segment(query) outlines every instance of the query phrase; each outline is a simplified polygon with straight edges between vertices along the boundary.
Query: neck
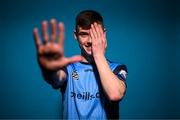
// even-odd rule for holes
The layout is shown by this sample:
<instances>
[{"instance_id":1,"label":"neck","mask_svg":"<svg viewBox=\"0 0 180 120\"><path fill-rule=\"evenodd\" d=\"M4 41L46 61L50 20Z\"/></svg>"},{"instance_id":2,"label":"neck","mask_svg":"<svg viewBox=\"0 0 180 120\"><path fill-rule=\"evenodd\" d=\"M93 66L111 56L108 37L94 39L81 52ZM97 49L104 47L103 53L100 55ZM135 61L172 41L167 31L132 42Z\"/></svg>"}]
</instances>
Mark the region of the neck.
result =
<instances>
[{"instance_id":1,"label":"neck","mask_svg":"<svg viewBox=\"0 0 180 120\"><path fill-rule=\"evenodd\" d=\"M81 54L83 58L82 62L91 63L89 64L94 63L94 59L92 55L90 55L87 53L86 52L82 47L81 52Z\"/></svg>"},{"instance_id":2,"label":"neck","mask_svg":"<svg viewBox=\"0 0 180 120\"><path fill-rule=\"evenodd\" d=\"M83 59L82 62L88 63L92 64L90 63L94 63L94 61L93 56L89 56L91 55L87 56L83 54L81 54Z\"/></svg>"},{"instance_id":3,"label":"neck","mask_svg":"<svg viewBox=\"0 0 180 120\"><path fill-rule=\"evenodd\" d=\"M89 63L87 59L82 55L82 59L83 57L82 62Z\"/></svg>"}]
</instances>

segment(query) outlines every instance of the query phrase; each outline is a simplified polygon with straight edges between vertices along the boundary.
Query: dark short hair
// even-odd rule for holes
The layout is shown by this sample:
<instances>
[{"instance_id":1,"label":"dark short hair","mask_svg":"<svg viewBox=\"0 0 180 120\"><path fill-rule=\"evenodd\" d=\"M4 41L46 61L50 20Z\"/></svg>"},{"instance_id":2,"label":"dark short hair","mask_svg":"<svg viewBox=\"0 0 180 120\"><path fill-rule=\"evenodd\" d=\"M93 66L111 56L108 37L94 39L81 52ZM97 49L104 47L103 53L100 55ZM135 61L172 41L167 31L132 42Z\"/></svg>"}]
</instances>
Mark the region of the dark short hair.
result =
<instances>
[{"instance_id":1,"label":"dark short hair","mask_svg":"<svg viewBox=\"0 0 180 120\"><path fill-rule=\"evenodd\" d=\"M91 10L85 10L83 11L82 11L78 14L76 18L76 23L75 25L76 29L77 32L78 28L78 27L82 27L84 29L90 29L92 23L93 24L94 22L98 22L97 23L102 25L103 28L104 26L103 22L103 18L97 11Z\"/></svg>"}]
</instances>

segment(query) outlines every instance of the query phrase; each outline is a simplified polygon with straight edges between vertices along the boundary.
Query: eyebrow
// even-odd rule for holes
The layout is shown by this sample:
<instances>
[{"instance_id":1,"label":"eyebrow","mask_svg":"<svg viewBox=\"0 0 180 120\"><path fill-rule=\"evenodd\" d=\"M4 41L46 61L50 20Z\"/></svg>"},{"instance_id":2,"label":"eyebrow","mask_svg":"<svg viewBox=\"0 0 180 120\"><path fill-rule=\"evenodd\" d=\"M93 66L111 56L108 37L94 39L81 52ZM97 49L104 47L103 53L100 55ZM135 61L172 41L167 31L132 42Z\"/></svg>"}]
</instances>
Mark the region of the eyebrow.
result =
<instances>
[{"instance_id":1,"label":"eyebrow","mask_svg":"<svg viewBox=\"0 0 180 120\"><path fill-rule=\"evenodd\" d=\"M89 33L87 32L79 32L78 35L89 35Z\"/></svg>"}]
</instances>

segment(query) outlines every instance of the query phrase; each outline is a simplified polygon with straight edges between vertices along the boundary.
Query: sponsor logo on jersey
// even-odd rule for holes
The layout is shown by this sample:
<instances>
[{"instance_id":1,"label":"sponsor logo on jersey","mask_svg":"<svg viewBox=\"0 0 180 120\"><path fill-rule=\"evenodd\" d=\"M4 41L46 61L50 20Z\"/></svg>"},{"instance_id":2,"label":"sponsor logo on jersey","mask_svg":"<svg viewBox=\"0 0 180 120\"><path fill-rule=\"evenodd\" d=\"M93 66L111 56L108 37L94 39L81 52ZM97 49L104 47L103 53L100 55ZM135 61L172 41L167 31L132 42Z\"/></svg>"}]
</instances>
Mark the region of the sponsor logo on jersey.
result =
<instances>
[{"instance_id":1,"label":"sponsor logo on jersey","mask_svg":"<svg viewBox=\"0 0 180 120\"><path fill-rule=\"evenodd\" d=\"M71 92L71 97L77 99L87 100L91 100L96 98L100 98L100 93L98 92L94 94L89 93L91 92L87 92L79 93Z\"/></svg>"},{"instance_id":2,"label":"sponsor logo on jersey","mask_svg":"<svg viewBox=\"0 0 180 120\"><path fill-rule=\"evenodd\" d=\"M84 72L93 72L93 69L85 69Z\"/></svg>"}]
</instances>

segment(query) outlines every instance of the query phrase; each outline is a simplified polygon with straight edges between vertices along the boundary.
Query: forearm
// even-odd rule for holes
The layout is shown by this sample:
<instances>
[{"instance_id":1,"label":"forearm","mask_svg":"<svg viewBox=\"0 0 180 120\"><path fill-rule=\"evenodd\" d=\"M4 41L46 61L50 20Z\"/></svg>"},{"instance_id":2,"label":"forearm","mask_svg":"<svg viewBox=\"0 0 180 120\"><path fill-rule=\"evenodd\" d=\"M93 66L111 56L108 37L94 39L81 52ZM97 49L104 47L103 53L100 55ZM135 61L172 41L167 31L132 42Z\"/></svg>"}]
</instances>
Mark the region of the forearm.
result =
<instances>
[{"instance_id":1,"label":"forearm","mask_svg":"<svg viewBox=\"0 0 180 120\"><path fill-rule=\"evenodd\" d=\"M42 74L44 78L46 81L47 82L52 85L52 87L56 89L59 88L59 87L63 82L65 79L64 80L65 76L65 72L64 74L63 70L51 71L43 69L40 70L42 70Z\"/></svg>"},{"instance_id":2,"label":"forearm","mask_svg":"<svg viewBox=\"0 0 180 120\"><path fill-rule=\"evenodd\" d=\"M119 79L112 71L109 66L105 57L106 56L99 56L94 58L95 60L96 65L100 76L102 86L105 92L109 99L113 101L117 101L121 99L123 96L126 88L124 82L120 80Z\"/></svg>"}]
</instances>

